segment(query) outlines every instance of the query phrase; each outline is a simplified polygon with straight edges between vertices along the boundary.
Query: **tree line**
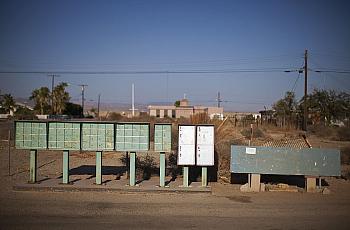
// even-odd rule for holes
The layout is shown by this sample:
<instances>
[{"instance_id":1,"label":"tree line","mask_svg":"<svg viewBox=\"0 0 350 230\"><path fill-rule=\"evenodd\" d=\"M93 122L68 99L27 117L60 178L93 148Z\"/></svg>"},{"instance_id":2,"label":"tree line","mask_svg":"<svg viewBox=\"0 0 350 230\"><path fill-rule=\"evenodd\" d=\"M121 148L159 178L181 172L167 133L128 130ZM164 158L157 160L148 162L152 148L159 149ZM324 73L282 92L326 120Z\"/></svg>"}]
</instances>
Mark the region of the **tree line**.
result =
<instances>
[{"instance_id":1,"label":"tree line","mask_svg":"<svg viewBox=\"0 0 350 230\"><path fill-rule=\"evenodd\" d=\"M34 109L34 114L50 114L57 115L64 114L74 116L82 116L82 108L80 105L76 104L70 102L70 96L66 89L69 84L62 82L55 86L52 92L50 91L48 87L41 87L33 90L29 98L27 99L34 101L35 104ZM16 106L16 102L11 94L4 94L0 99L0 103L2 110L6 113L10 113L10 111L15 111L15 114L24 113L33 113L27 109L20 106Z\"/></svg>"},{"instance_id":2,"label":"tree line","mask_svg":"<svg viewBox=\"0 0 350 230\"><path fill-rule=\"evenodd\" d=\"M345 92L339 92L332 90L314 89L307 97L306 104L308 108L308 124L321 124L327 126L341 122L344 124L349 124L350 110L350 94ZM276 118L280 121L285 124L297 122L298 123L303 120L304 106L305 100L304 96L300 101L297 101L295 97L295 93L288 91L283 98L274 103L272 107L275 113Z\"/></svg>"}]
</instances>

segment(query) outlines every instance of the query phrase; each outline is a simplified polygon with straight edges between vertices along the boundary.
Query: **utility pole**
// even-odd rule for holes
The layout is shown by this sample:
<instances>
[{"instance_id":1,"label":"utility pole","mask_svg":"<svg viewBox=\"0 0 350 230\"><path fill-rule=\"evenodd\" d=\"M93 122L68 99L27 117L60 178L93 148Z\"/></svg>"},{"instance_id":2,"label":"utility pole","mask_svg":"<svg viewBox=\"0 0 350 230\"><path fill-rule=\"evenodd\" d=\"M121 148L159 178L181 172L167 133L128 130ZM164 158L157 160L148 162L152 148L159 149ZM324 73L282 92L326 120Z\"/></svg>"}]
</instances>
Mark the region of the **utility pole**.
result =
<instances>
[{"instance_id":1,"label":"utility pole","mask_svg":"<svg viewBox=\"0 0 350 230\"><path fill-rule=\"evenodd\" d=\"M220 97L220 92L218 92L217 100L218 106L219 109L220 107L220 105L222 101Z\"/></svg>"},{"instance_id":2,"label":"utility pole","mask_svg":"<svg viewBox=\"0 0 350 230\"><path fill-rule=\"evenodd\" d=\"M305 62L304 67L304 111L303 126L303 130L306 131L307 131L307 126L308 112L308 108L307 91L307 85L308 67L308 50L305 50L304 59Z\"/></svg>"},{"instance_id":3,"label":"utility pole","mask_svg":"<svg viewBox=\"0 0 350 230\"><path fill-rule=\"evenodd\" d=\"M85 84L82 84L78 86L81 86L82 94L82 117L84 117L84 102L85 100L84 95L85 87L89 86Z\"/></svg>"},{"instance_id":4,"label":"utility pole","mask_svg":"<svg viewBox=\"0 0 350 230\"><path fill-rule=\"evenodd\" d=\"M134 82L132 85L132 117L136 116L135 115L135 111L134 96Z\"/></svg>"},{"instance_id":5,"label":"utility pole","mask_svg":"<svg viewBox=\"0 0 350 230\"><path fill-rule=\"evenodd\" d=\"M98 94L98 99L97 112L97 118L99 118L100 106L100 98L101 94Z\"/></svg>"},{"instance_id":6,"label":"utility pole","mask_svg":"<svg viewBox=\"0 0 350 230\"><path fill-rule=\"evenodd\" d=\"M60 75L52 74L47 75L52 78L51 87L51 114L55 113L54 112L54 107L53 109L54 105L54 89L55 77L57 77Z\"/></svg>"}]
</instances>

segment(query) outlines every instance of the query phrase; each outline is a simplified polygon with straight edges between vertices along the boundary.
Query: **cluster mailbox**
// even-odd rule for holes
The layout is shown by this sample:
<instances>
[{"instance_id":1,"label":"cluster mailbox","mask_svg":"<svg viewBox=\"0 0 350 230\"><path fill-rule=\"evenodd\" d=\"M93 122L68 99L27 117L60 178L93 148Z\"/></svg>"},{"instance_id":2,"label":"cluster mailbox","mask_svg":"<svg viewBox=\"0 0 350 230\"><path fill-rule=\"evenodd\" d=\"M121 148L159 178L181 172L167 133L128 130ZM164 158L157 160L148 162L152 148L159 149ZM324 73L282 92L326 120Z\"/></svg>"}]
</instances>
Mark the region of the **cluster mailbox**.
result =
<instances>
[{"instance_id":1,"label":"cluster mailbox","mask_svg":"<svg viewBox=\"0 0 350 230\"><path fill-rule=\"evenodd\" d=\"M214 126L210 125L200 125L196 126L192 125L179 125L179 146L178 165L188 165L209 166L214 166Z\"/></svg>"},{"instance_id":2,"label":"cluster mailbox","mask_svg":"<svg viewBox=\"0 0 350 230\"><path fill-rule=\"evenodd\" d=\"M67 150L80 150L80 137L81 139L80 131L80 123L66 122L49 122L48 125L49 125L48 140L48 149Z\"/></svg>"},{"instance_id":3,"label":"cluster mailbox","mask_svg":"<svg viewBox=\"0 0 350 230\"><path fill-rule=\"evenodd\" d=\"M115 149L118 151L148 151L149 149L149 124L147 123L119 123L121 124L116 124L116 145Z\"/></svg>"},{"instance_id":4,"label":"cluster mailbox","mask_svg":"<svg viewBox=\"0 0 350 230\"><path fill-rule=\"evenodd\" d=\"M16 148L21 149L46 149L47 147L47 124L44 122L16 122L15 125L15 142Z\"/></svg>"},{"instance_id":5,"label":"cluster mailbox","mask_svg":"<svg viewBox=\"0 0 350 230\"><path fill-rule=\"evenodd\" d=\"M170 124L155 124L154 133L154 150L160 152L170 152L171 150L171 131L172 125Z\"/></svg>"},{"instance_id":6,"label":"cluster mailbox","mask_svg":"<svg viewBox=\"0 0 350 230\"><path fill-rule=\"evenodd\" d=\"M110 123L82 123L82 150L101 151L113 151L114 149L114 124Z\"/></svg>"}]
</instances>

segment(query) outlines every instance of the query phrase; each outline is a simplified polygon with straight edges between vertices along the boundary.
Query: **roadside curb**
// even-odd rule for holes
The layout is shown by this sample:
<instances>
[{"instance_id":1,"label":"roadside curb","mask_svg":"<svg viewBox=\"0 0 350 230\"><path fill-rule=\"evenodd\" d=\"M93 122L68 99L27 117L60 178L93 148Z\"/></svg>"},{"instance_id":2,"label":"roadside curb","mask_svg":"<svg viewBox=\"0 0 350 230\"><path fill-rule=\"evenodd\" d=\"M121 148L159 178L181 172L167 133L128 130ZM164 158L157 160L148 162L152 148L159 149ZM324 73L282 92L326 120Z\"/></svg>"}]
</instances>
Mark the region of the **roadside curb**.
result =
<instances>
[{"instance_id":1,"label":"roadside curb","mask_svg":"<svg viewBox=\"0 0 350 230\"><path fill-rule=\"evenodd\" d=\"M132 187L128 186L116 188L110 187L84 187L69 185L48 186L44 186L36 184L22 184L13 186L13 191L26 191L49 192L129 192L152 193L194 193L211 194L211 188L209 187L202 188L196 187L182 188L184 187L174 188L164 188L156 187L152 188L148 187L147 188L140 186Z\"/></svg>"}]
</instances>

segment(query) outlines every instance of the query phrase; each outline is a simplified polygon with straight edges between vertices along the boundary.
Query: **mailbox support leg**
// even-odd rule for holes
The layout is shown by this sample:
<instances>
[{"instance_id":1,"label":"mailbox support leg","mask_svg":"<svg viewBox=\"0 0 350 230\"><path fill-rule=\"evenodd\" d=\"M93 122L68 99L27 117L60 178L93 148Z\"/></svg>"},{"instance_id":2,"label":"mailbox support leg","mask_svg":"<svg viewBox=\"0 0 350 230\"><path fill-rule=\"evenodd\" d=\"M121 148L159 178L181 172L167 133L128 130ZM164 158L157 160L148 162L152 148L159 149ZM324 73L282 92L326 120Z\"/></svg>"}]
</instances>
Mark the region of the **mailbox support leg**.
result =
<instances>
[{"instance_id":1,"label":"mailbox support leg","mask_svg":"<svg viewBox=\"0 0 350 230\"><path fill-rule=\"evenodd\" d=\"M102 183L102 151L97 151L96 154L96 183L97 185L101 185Z\"/></svg>"},{"instance_id":2,"label":"mailbox support leg","mask_svg":"<svg viewBox=\"0 0 350 230\"><path fill-rule=\"evenodd\" d=\"M202 167L202 187L206 187L207 185L207 167Z\"/></svg>"},{"instance_id":3,"label":"mailbox support leg","mask_svg":"<svg viewBox=\"0 0 350 230\"><path fill-rule=\"evenodd\" d=\"M259 174L251 174L251 177L250 182L251 182L250 186L250 190L253 192L259 192L260 190L260 181L261 175Z\"/></svg>"},{"instance_id":4,"label":"mailbox support leg","mask_svg":"<svg viewBox=\"0 0 350 230\"><path fill-rule=\"evenodd\" d=\"M316 177L312 176L306 176L305 178L305 182L306 192L315 192L316 190Z\"/></svg>"},{"instance_id":5,"label":"mailbox support leg","mask_svg":"<svg viewBox=\"0 0 350 230\"><path fill-rule=\"evenodd\" d=\"M189 187L189 168L188 166L184 166L183 169L183 187Z\"/></svg>"},{"instance_id":6,"label":"mailbox support leg","mask_svg":"<svg viewBox=\"0 0 350 230\"><path fill-rule=\"evenodd\" d=\"M63 156L62 169L63 179L62 183L64 184L68 184L69 182L69 152L68 150L64 150L63 152Z\"/></svg>"},{"instance_id":7,"label":"mailbox support leg","mask_svg":"<svg viewBox=\"0 0 350 230\"><path fill-rule=\"evenodd\" d=\"M37 150L30 150L30 178L29 183L36 183L37 175Z\"/></svg>"},{"instance_id":8,"label":"mailbox support leg","mask_svg":"<svg viewBox=\"0 0 350 230\"><path fill-rule=\"evenodd\" d=\"M130 152L130 162L129 183L130 186L135 186L136 182L136 152Z\"/></svg>"},{"instance_id":9,"label":"mailbox support leg","mask_svg":"<svg viewBox=\"0 0 350 230\"><path fill-rule=\"evenodd\" d=\"M166 171L165 158L165 152L160 152L160 187L165 187L165 175Z\"/></svg>"}]
</instances>

